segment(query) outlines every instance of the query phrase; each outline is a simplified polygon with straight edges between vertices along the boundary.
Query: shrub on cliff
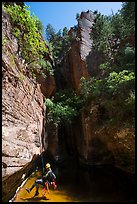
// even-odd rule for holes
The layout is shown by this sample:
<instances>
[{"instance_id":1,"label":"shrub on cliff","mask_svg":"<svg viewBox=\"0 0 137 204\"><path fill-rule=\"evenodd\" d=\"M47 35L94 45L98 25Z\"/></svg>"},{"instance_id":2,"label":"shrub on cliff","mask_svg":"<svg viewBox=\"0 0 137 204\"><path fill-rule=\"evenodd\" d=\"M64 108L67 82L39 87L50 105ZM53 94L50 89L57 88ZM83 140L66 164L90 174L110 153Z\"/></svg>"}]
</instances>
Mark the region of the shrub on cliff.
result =
<instances>
[{"instance_id":1,"label":"shrub on cliff","mask_svg":"<svg viewBox=\"0 0 137 204\"><path fill-rule=\"evenodd\" d=\"M35 16L31 16L27 6L22 6L15 4L12 5L7 5L5 8L6 10L10 15L11 22L13 29L12 31L14 35L18 40L18 44L19 48L18 53L24 60L25 58L25 62L30 65L35 62L36 65L37 63L37 67L42 65L38 62L45 61L43 68L53 69L49 66L44 57L44 56L49 54L49 50L45 40L42 37L42 31L43 27L42 24L39 19ZM39 72L39 69L35 70ZM31 68L29 71L32 72Z\"/></svg>"}]
</instances>

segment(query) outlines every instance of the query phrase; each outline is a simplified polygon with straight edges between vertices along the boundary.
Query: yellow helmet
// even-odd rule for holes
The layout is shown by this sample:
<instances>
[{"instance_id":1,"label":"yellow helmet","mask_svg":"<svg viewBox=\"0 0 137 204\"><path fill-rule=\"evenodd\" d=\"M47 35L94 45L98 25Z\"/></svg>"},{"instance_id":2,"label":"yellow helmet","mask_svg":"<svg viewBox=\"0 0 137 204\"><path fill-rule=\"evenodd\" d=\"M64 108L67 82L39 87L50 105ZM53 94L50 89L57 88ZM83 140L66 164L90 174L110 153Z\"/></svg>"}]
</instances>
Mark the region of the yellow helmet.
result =
<instances>
[{"instance_id":1,"label":"yellow helmet","mask_svg":"<svg viewBox=\"0 0 137 204\"><path fill-rule=\"evenodd\" d=\"M50 164L48 162L46 165L46 168L50 168Z\"/></svg>"}]
</instances>

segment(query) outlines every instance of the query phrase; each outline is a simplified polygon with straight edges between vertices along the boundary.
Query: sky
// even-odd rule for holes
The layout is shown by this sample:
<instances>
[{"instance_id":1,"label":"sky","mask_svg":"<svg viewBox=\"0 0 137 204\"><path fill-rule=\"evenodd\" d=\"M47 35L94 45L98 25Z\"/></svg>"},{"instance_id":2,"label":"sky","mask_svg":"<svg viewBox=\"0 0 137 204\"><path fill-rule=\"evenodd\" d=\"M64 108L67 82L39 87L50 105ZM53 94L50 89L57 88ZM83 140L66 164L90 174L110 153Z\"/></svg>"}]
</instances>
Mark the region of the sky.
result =
<instances>
[{"instance_id":1,"label":"sky","mask_svg":"<svg viewBox=\"0 0 137 204\"><path fill-rule=\"evenodd\" d=\"M30 9L31 14L33 14L34 13L41 21L44 27L44 29L46 28L47 24L51 24L57 33L58 32L60 28L62 31L64 27L70 28L77 24L76 15L76 13L80 13L83 11L85 11L90 10L94 12L96 10L102 14L105 15L111 15L113 10L114 15L118 10L120 10L122 7L122 2L23 2L28 6L30 6L29 11Z\"/></svg>"}]
</instances>

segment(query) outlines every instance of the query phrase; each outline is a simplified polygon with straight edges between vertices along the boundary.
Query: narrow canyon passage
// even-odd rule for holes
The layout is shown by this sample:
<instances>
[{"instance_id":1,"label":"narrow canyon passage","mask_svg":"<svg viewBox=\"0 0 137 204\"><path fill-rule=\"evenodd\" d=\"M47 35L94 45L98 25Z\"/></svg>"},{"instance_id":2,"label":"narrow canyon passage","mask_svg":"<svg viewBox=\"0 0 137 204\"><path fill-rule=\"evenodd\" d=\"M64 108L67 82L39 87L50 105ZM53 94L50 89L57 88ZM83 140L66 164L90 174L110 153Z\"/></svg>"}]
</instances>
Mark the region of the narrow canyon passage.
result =
<instances>
[{"instance_id":1,"label":"narrow canyon passage","mask_svg":"<svg viewBox=\"0 0 137 204\"><path fill-rule=\"evenodd\" d=\"M31 2L30 8L27 2L2 2L2 202L105 202L135 202L135 2L122 2L117 13L108 14L100 13L101 4L94 2L96 8L87 5L87 8L81 7L77 14L72 4L71 8L74 14L70 11L65 19L67 5L61 11L49 12L48 7L50 2ZM37 197L33 198L35 193L35 187L29 194L25 188L30 188L36 179L41 177L41 170L44 169L48 162L57 178L57 189L51 189L49 194L43 195L43 190L41 185L39 188L39 193ZM37 16L30 14L34 12L35 7L42 16L46 15L43 22ZM58 32L50 23L55 16L53 15L57 15L55 26L59 26ZM71 18L76 20L75 24L69 25ZM55 4L52 4L51 11L53 10ZM110 8L107 2L106 9ZM78 8L80 4L78 3L76 7ZM88 2L83 2L84 6ZM57 18L62 15L62 19ZM33 173L36 168L37 172ZM42 9L45 13L41 13Z\"/></svg>"},{"instance_id":2,"label":"narrow canyon passage","mask_svg":"<svg viewBox=\"0 0 137 204\"><path fill-rule=\"evenodd\" d=\"M30 188L37 176L31 176L17 194L13 202L70 202L115 202L134 202L134 193L135 189L133 184L130 178L126 176L119 170L113 167L108 166L92 167L88 168L82 167L76 168L74 162L68 163L64 166L64 165L58 167L54 166L54 171L57 176L57 190L50 189L49 195L47 192L43 197L42 193L43 189L40 185L39 190L39 194L37 197L33 198L35 191L35 187L29 194L24 188Z\"/></svg>"}]
</instances>

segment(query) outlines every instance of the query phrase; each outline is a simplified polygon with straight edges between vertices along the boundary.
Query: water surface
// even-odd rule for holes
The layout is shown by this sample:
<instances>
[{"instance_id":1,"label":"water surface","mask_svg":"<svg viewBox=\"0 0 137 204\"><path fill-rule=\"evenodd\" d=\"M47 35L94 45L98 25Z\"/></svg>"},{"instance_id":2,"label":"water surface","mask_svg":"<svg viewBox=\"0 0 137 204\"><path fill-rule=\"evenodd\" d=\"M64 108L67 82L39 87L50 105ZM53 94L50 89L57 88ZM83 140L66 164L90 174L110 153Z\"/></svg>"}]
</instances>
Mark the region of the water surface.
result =
<instances>
[{"instance_id":1,"label":"water surface","mask_svg":"<svg viewBox=\"0 0 137 204\"><path fill-rule=\"evenodd\" d=\"M39 189L39 195L33 199L35 192L35 187L29 194L24 188L30 188L38 175L31 176L17 194L14 202L134 202L134 194L135 190L132 181L128 178L120 171L112 167L94 167L86 169L73 168L73 164L67 167L69 168L59 167L54 169L57 175L57 186L58 186L56 190L50 189L49 195L47 192L44 196L42 195L43 189L41 185Z\"/></svg>"}]
</instances>

